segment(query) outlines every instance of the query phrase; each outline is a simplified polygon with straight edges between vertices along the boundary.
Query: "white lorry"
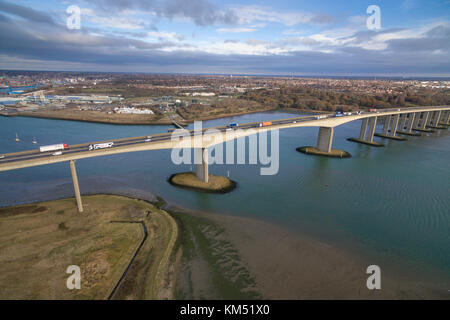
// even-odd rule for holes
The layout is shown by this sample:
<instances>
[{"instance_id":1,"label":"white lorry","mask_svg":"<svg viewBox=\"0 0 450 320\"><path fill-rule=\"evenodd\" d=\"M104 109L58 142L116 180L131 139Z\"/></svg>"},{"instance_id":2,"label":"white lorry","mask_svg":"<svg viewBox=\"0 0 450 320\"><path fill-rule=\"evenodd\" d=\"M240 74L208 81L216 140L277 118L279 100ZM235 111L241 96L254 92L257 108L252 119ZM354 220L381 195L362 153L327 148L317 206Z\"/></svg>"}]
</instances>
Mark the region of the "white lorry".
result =
<instances>
[{"instance_id":1,"label":"white lorry","mask_svg":"<svg viewBox=\"0 0 450 320\"><path fill-rule=\"evenodd\" d=\"M102 143L91 145L89 145L89 151L94 150L108 148L112 147L115 144L112 142L105 142L107 143Z\"/></svg>"},{"instance_id":2,"label":"white lorry","mask_svg":"<svg viewBox=\"0 0 450 320\"><path fill-rule=\"evenodd\" d=\"M41 146L39 150L41 151L39 152L43 152L56 151L69 149L68 145L66 144L57 144L53 145Z\"/></svg>"}]
</instances>

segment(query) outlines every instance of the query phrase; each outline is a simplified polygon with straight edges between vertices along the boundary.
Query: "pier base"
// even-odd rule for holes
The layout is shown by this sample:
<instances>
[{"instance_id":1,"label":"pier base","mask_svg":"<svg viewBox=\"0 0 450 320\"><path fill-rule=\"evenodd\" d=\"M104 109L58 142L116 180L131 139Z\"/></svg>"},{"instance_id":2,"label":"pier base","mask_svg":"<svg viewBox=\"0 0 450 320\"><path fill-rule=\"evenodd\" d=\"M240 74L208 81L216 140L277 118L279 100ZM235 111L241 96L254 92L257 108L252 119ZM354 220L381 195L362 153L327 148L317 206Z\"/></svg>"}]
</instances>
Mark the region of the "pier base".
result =
<instances>
[{"instance_id":1,"label":"pier base","mask_svg":"<svg viewBox=\"0 0 450 320\"><path fill-rule=\"evenodd\" d=\"M363 119L361 126L360 137L358 138L349 138L346 140L353 142L364 144L376 147L382 147L385 145L384 144L377 142L373 141L373 138L375 134L375 130L377 121L377 117L369 117L371 118L367 118Z\"/></svg>"},{"instance_id":2,"label":"pier base","mask_svg":"<svg viewBox=\"0 0 450 320\"><path fill-rule=\"evenodd\" d=\"M417 136L420 137L421 135L421 133L415 132L398 131L397 131L398 134L413 136Z\"/></svg>"},{"instance_id":3,"label":"pier base","mask_svg":"<svg viewBox=\"0 0 450 320\"><path fill-rule=\"evenodd\" d=\"M384 144L377 142L373 141L369 141L358 138L349 138L346 140L353 142L364 144L376 147L384 147Z\"/></svg>"},{"instance_id":4,"label":"pier base","mask_svg":"<svg viewBox=\"0 0 450 320\"><path fill-rule=\"evenodd\" d=\"M193 172L185 172L183 173L178 173L171 176L168 181L171 185L185 189L202 192L209 193L227 193L235 189L237 185L237 183L223 176L209 175L209 182L204 182L197 177Z\"/></svg>"},{"instance_id":5,"label":"pier base","mask_svg":"<svg viewBox=\"0 0 450 320\"><path fill-rule=\"evenodd\" d=\"M435 125L428 125L427 128L434 129L442 130L446 130L447 128L447 126L441 125L433 126Z\"/></svg>"},{"instance_id":6,"label":"pier base","mask_svg":"<svg viewBox=\"0 0 450 320\"><path fill-rule=\"evenodd\" d=\"M351 154L345 151L331 148L334 131L333 127L320 127L318 134L317 147L309 146L300 147L296 149L299 152L311 155L316 155L329 157L340 158L347 158L351 157Z\"/></svg>"},{"instance_id":7,"label":"pier base","mask_svg":"<svg viewBox=\"0 0 450 320\"><path fill-rule=\"evenodd\" d=\"M297 151L305 154L312 155L322 156L336 158L352 158L351 154L345 151L336 149L332 149L328 152L322 151L316 147L310 146L303 146L305 147L300 147L296 149Z\"/></svg>"},{"instance_id":8,"label":"pier base","mask_svg":"<svg viewBox=\"0 0 450 320\"><path fill-rule=\"evenodd\" d=\"M414 131L424 132L429 133L433 133L436 131L429 129L413 128Z\"/></svg>"},{"instance_id":9,"label":"pier base","mask_svg":"<svg viewBox=\"0 0 450 320\"><path fill-rule=\"evenodd\" d=\"M407 139L402 137L390 135L381 134L379 133L375 133L374 136L375 136L383 138L395 140L400 141L406 141Z\"/></svg>"}]
</instances>

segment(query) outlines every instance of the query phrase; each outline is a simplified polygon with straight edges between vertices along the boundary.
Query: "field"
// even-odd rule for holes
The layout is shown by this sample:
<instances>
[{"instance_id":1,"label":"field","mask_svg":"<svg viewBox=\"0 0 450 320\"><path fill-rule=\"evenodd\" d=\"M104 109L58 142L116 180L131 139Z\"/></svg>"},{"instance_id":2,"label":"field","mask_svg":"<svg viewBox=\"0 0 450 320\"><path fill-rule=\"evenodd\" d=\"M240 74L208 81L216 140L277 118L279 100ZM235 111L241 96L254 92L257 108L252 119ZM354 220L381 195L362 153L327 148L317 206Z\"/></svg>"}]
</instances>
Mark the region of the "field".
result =
<instances>
[{"instance_id":1,"label":"field","mask_svg":"<svg viewBox=\"0 0 450 320\"><path fill-rule=\"evenodd\" d=\"M129 271L120 284L113 297L131 297L143 299L163 297L170 298L172 293L170 289L170 258L177 235L177 229L174 221L168 214L149 203L139 200L116 196L95 195L83 197L85 212L77 213L75 199L66 199L23 206L0 209L0 299L107 299L122 276L145 236L141 222L145 224L148 234ZM81 270L81 290L69 290L66 286L66 280L70 275L65 273L68 265L78 265ZM126 284L139 279L144 278L146 290L137 285L128 290ZM143 268L138 268L138 272L133 272L135 264L145 261Z\"/></svg>"}]
</instances>

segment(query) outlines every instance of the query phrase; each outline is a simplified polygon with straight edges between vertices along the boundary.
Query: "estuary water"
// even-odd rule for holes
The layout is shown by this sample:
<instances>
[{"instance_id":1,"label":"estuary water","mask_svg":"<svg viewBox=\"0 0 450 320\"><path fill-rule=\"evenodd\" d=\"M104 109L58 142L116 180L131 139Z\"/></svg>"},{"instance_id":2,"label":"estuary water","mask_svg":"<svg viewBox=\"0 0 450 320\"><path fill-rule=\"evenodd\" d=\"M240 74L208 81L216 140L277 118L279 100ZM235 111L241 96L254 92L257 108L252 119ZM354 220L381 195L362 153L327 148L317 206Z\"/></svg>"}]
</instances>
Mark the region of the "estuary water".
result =
<instances>
[{"instance_id":1,"label":"estuary water","mask_svg":"<svg viewBox=\"0 0 450 320\"><path fill-rule=\"evenodd\" d=\"M293 128L280 131L280 162L278 175L260 176L261 165L210 165L210 173L227 176L238 183L238 188L229 194L206 194L175 188L166 181L171 174L191 170L190 165L174 165L171 160L171 150L139 152L87 159L77 161L77 169L82 192L120 192L138 195L153 194L161 196L171 204L191 209L260 219L283 226L297 232L303 232L338 246L350 247L367 256L375 264L401 270L407 268L409 273L432 277L450 286L450 136L447 129L417 137L408 137L408 141L394 141L378 138L374 139L387 144L383 149L349 142L346 138L359 136L360 120L336 128L332 147L350 152L353 157L348 159L334 159L305 155L296 151L296 147L316 144L318 128ZM31 142L35 136L39 145L62 143L70 144L167 132L168 126L114 125L18 117L0 117L0 154L36 148ZM70 196L73 192L68 163L61 163L0 173L0 207ZM293 117L299 114L277 112L265 112L202 122L204 128L236 122L240 123ZM18 144L14 140L16 131L21 140Z\"/></svg>"}]
</instances>

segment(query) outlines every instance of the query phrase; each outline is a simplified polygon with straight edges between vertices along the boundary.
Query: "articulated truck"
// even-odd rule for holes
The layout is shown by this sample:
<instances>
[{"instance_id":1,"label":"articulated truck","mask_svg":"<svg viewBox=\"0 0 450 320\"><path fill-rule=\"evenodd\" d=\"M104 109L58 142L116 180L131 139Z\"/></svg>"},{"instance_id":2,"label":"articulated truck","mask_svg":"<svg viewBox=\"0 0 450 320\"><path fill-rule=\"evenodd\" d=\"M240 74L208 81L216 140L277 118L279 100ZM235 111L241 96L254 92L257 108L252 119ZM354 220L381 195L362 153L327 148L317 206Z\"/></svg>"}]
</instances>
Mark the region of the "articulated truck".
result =
<instances>
[{"instance_id":1,"label":"articulated truck","mask_svg":"<svg viewBox=\"0 0 450 320\"><path fill-rule=\"evenodd\" d=\"M41 151L39 152L43 152L56 151L69 149L68 145L66 144L57 144L53 145L41 146L39 150Z\"/></svg>"},{"instance_id":2,"label":"articulated truck","mask_svg":"<svg viewBox=\"0 0 450 320\"><path fill-rule=\"evenodd\" d=\"M108 148L112 147L115 144L112 142L108 142L106 143L102 143L91 145L89 145L89 150L94 150Z\"/></svg>"}]
</instances>

